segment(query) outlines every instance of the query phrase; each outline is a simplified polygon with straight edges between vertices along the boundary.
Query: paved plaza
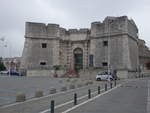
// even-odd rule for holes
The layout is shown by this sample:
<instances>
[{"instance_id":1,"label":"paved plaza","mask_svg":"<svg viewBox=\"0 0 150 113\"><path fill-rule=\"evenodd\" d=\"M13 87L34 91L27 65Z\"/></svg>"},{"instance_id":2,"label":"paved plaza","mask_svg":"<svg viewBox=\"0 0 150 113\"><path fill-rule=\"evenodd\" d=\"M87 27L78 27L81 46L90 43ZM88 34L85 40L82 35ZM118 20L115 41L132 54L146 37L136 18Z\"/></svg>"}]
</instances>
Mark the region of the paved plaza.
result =
<instances>
[{"instance_id":1,"label":"paved plaza","mask_svg":"<svg viewBox=\"0 0 150 113\"><path fill-rule=\"evenodd\" d=\"M57 88L55 89L60 90L61 87L66 86L70 86L68 85L72 83L67 79L63 78L58 78L42 77L19 77L15 76L11 77L5 76L0 76L0 106L7 104L9 104L15 102L15 99L16 93L21 92L25 93L27 98L27 99L32 98L34 97L35 91L40 90L42 90L44 92L44 96L45 95L49 94L49 90L52 88Z\"/></svg>"}]
</instances>

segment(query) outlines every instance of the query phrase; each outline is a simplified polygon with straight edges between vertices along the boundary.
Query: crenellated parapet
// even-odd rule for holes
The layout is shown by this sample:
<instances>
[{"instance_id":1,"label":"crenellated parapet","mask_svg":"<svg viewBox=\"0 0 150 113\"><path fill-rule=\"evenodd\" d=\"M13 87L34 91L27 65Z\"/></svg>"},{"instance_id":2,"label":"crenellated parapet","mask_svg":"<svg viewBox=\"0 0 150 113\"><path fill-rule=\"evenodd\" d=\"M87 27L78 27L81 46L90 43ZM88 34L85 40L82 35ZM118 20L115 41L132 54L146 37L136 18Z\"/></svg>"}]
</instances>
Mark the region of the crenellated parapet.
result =
<instances>
[{"instance_id":1,"label":"crenellated parapet","mask_svg":"<svg viewBox=\"0 0 150 113\"><path fill-rule=\"evenodd\" d=\"M31 37L34 38L32 37L37 38L47 38L47 32L46 25L44 23L40 23L26 22L25 33L25 37L27 38Z\"/></svg>"},{"instance_id":2,"label":"crenellated parapet","mask_svg":"<svg viewBox=\"0 0 150 113\"><path fill-rule=\"evenodd\" d=\"M87 38L90 33L90 30L86 28L78 29L72 29L66 30L66 29L61 27L57 24L49 24L47 25L43 23L36 23L30 22L26 22L26 26L25 35L26 38L39 38L40 40L40 38L44 39L42 38L49 39L55 39L70 40L74 40L76 39L72 37L78 37L77 35L81 36L80 40L81 39L82 41L82 36L84 40Z\"/></svg>"},{"instance_id":3,"label":"crenellated parapet","mask_svg":"<svg viewBox=\"0 0 150 113\"><path fill-rule=\"evenodd\" d=\"M58 38L60 35L59 25L57 24L49 24L47 25L43 23L36 23L30 22L26 22L25 37L28 38Z\"/></svg>"},{"instance_id":4,"label":"crenellated parapet","mask_svg":"<svg viewBox=\"0 0 150 113\"><path fill-rule=\"evenodd\" d=\"M86 28L81 28L83 29L70 29L67 31L71 34L89 34L90 30Z\"/></svg>"},{"instance_id":5,"label":"crenellated parapet","mask_svg":"<svg viewBox=\"0 0 150 113\"><path fill-rule=\"evenodd\" d=\"M137 40L138 36L138 30L136 25L132 19L130 21L127 16L122 16L120 17L106 17L103 22L95 22L91 23L91 37L95 38L98 37L106 37L118 35L123 34L125 34L136 40Z\"/></svg>"},{"instance_id":6,"label":"crenellated parapet","mask_svg":"<svg viewBox=\"0 0 150 113\"><path fill-rule=\"evenodd\" d=\"M49 38L56 38L60 37L60 29L58 24L48 24L46 28L47 28L48 39Z\"/></svg>"}]
</instances>

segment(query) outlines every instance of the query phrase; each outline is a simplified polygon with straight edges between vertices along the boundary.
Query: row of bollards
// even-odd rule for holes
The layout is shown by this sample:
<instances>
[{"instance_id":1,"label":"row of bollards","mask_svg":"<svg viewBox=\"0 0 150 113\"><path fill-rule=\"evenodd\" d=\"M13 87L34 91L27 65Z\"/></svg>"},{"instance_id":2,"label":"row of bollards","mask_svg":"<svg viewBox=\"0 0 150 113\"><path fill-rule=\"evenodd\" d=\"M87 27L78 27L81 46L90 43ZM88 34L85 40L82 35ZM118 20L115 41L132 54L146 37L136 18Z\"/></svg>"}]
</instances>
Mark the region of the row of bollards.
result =
<instances>
[{"instance_id":1,"label":"row of bollards","mask_svg":"<svg viewBox=\"0 0 150 113\"><path fill-rule=\"evenodd\" d=\"M22 92L18 92L16 95L16 102L22 102L26 100L26 94ZM44 96L44 94L43 90L37 89L39 90L35 91L35 93L34 97L37 98ZM81 84L79 84L76 86L72 84L69 86L69 89L75 89L77 87L78 88L84 86ZM56 88L52 88L49 90L49 94L53 94L57 93L57 92ZM68 90L68 88L66 86L62 86L60 90L62 92L64 92ZM92 84L92 82L90 82L87 84Z\"/></svg>"},{"instance_id":2,"label":"row of bollards","mask_svg":"<svg viewBox=\"0 0 150 113\"><path fill-rule=\"evenodd\" d=\"M54 113L54 107L55 109L54 103L55 103L53 99L51 102L51 108L50 113ZM74 105L77 105L77 93L74 93ZM91 89L89 89L88 92L88 99L91 99ZM101 87L99 85L98 87L97 91L98 89L98 94L102 93L101 92ZM110 84L110 89L112 89L113 85L111 81ZM107 91L107 82L105 85L105 91ZM114 86L116 86L116 79L114 82Z\"/></svg>"},{"instance_id":3,"label":"row of bollards","mask_svg":"<svg viewBox=\"0 0 150 113\"><path fill-rule=\"evenodd\" d=\"M18 92L16 95L16 102L22 102L26 100L26 94L22 92ZM83 87L85 85L89 85L93 84L93 81L88 81L84 84L79 83L81 84L77 84L77 86L73 84L70 84L69 89L72 89ZM35 96L33 97L38 98L44 96L44 92L42 90L38 90L35 92ZM52 88L49 90L49 94L53 94L57 93L57 92L56 88ZM68 88L66 86L62 86L60 90L60 91L64 92L68 90ZM62 83L62 81L59 82ZM69 82L69 79L68 80Z\"/></svg>"}]
</instances>

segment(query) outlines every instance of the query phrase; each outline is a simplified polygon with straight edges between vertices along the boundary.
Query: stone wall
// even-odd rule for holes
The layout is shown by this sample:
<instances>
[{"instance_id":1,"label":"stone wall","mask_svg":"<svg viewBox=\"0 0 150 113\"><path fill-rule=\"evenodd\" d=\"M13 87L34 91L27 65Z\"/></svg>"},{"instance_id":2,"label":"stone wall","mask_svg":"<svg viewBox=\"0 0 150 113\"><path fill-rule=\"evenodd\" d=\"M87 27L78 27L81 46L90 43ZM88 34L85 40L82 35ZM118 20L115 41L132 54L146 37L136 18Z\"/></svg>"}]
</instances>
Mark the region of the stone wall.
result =
<instances>
[{"instance_id":1,"label":"stone wall","mask_svg":"<svg viewBox=\"0 0 150 113\"><path fill-rule=\"evenodd\" d=\"M119 18L112 17L108 17L102 22L104 23L99 22L95 22L91 24L91 48L90 47L91 52L94 56L94 65L95 67L104 68L102 65L103 62L107 62L107 66L108 64L112 70L123 69L131 70L135 70L137 69L138 61L138 56L137 33L138 31L136 26L133 21L130 20L125 16L121 17L117 17ZM108 44L105 46L104 47L104 43L106 40Z\"/></svg>"},{"instance_id":2,"label":"stone wall","mask_svg":"<svg viewBox=\"0 0 150 113\"><path fill-rule=\"evenodd\" d=\"M53 63L53 52L52 47L53 49L53 43L51 41L44 39L31 39L26 39L26 44L24 44L28 46L25 48L24 49L24 53L22 53L26 55L23 56L23 60L21 61L25 62L25 67L31 69L49 68L51 68L51 67ZM46 43L47 44L47 48L42 48L41 45L42 47L42 43ZM46 62L47 65L45 66L40 65L40 62ZM28 41L28 40L29 40L29 44ZM50 49L47 49L48 48Z\"/></svg>"},{"instance_id":3,"label":"stone wall","mask_svg":"<svg viewBox=\"0 0 150 113\"><path fill-rule=\"evenodd\" d=\"M145 70L150 69L149 67L146 67L148 66L146 65L150 63L150 51L148 47L146 45L145 41L141 39L138 40L139 56L139 65L140 63L141 70Z\"/></svg>"},{"instance_id":4,"label":"stone wall","mask_svg":"<svg viewBox=\"0 0 150 113\"><path fill-rule=\"evenodd\" d=\"M137 71L139 64L139 57L138 48L137 41L134 40L130 38L128 38L129 51L131 66L131 70Z\"/></svg>"},{"instance_id":5,"label":"stone wall","mask_svg":"<svg viewBox=\"0 0 150 113\"><path fill-rule=\"evenodd\" d=\"M27 76L46 76L53 77L53 73L55 72L52 71L43 69L41 70L37 69L39 70L27 70Z\"/></svg>"}]
</instances>

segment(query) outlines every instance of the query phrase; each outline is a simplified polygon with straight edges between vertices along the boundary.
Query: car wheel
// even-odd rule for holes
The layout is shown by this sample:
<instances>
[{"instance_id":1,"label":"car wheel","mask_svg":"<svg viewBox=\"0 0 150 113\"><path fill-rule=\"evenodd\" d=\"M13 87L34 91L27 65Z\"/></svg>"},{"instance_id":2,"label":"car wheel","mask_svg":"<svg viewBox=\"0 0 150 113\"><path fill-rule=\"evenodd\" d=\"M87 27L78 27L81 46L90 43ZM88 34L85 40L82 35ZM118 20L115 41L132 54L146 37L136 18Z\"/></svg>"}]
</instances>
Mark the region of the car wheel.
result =
<instances>
[{"instance_id":1,"label":"car wheel","mask_svg":"<svg viewBox=\"0 0 150 113\"><path fill-rule=\"evenodd\" d=\"M113 81L113 78L110 78L110 81Z\"/></svg>"},{"instance_id":2,"label":"car wheel","mask_svg":"<svg viewBox=\"0 0 150 113\"><path fill-rule=\"evenodd\" d=\"M97 78L97 81L101 81L101 78Z\"/></svg>"}]
</instances>

